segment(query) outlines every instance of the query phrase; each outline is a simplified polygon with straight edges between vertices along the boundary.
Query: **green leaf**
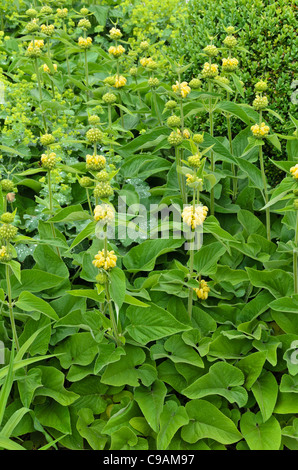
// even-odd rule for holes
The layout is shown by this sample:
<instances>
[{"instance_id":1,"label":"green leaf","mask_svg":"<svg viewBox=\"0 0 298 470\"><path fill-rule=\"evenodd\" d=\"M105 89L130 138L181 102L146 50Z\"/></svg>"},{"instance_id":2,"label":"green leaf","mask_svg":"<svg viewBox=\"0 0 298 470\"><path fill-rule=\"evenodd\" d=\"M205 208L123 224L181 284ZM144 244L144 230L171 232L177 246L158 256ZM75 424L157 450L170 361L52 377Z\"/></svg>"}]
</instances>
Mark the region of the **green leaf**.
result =
<instances>
[{"instance_id":1,"label":"green leaf","mask_svg":"<svg viewBox=\"0 0 298 470\"><path fill-rule=\"evenodd\" d=\"M65 223L68 222L73 222L90 219L90 214L86 211L84 211L81 205L73 205L62 209L50 219L48 220L51 222L61 222Z\"/></svg>"},{"instance_id":2,"label":"green leaf","mask_svg":"<svg viewBox=\"0 0 298 470\"><path fill-rule=\"evenodd\" d=\"M244 383L244 375L239 369L225 362L218 362L211 366L208 373L194 381L194 382L182 391L189 398L200 398L211 395L219 395L224 397L231 403L236 403L242 408L246 403L248 398L247 393L241 385Z\"/></svg>"},{"instance_id":3,"label":"green leaf","mask_svg":"<svg viewBox=\"0 0 298 470\"><path fill-rule=\"evenodd\" d=\"M226 248L219 242L217 242L201 247L199 251L195 253L194 260L194 267L196 271L200 274L204 276L215 273L216 271L216 265L220 257L226 252Z\"/></svg>"},{"instance_id":4,"label":"green leaf","mask_svg":"<svg viewBox=\"0 0 298 470\"><path fill-rule=\"evenodd\" d=\"M153 431L158 432L159 428L159 421L162 410L163 410L164 400L167 393L167 388L161 380L156 380L151 386L147 387L141 386L136 388L134 397L140 408L149 425L153 430Z\"/></svg>"},{"instance_id":5,"label":"green leaf","mask_svg":"<svg viewBox=\"0 0 298 470\"><path fill-rule=\"evenodd\" d=\"M246 268L250 281L253 286L267 289L274 297L278 298L287 296L291 296L293 293L293 279L292 275L285 271L280 269L258 271L254 269L250 268Z\"/></svg>"},{"instance_id":6,"label":"green leaf","mask_svg":"<svg viewBox=\"0 0 298 470\"><path fill-rule=\"evenodd\" d=\"M126 355L122 356L117 362L109 364L103 373L101 381L105 384L118 386L127 385L138 387L139 385L139 375L138 371L135 367L142 364L145 360L145 355L144 351L140 348L128 345L126 345L125 349Z\"/></svg>"},{"instance_id":7,"label":"green leaf","mask_svg":"<svg viewBox=\"0 0 298 470\"><path fill-rule=\"evenodd\" d=\"M48 366L38 366L37 369L41 371L41 377L42 387L37 389L34 396L46 396L52 398L59 403L64 406L69 406L80 397L76 394L65 389L63 385L64 383L65 377L64 373L54 367Z\"/></svg>"},{"instance_id":8,"label":"green leaf","mask_svg":"<svg viewBox=\"0 0 298 470\"><path fill-rule=\"evenodd\" d=\"M52 402L47 402L41 405L35 405L35 413L37 418L42 425L48 427L52 428L65 434L71 434L71 425L69 408L60 404L55 401L50 401Z\"/></svg>"},{"instance_id":9,"label":"green leaf","mask_svg":"<svg viewBox=\"0 0 298 470\"><path fill-rule=\"evenodd\" d=\"M270 418L273 412L276 403L278 392L278 385L274 376L271 372L266 372L257 379L253 385L251 389L259 406L262 416L264 423Z\"/></svg>"},{"instance_id":10,"label":"green leaf","mask_svg":"<svg viewBox=\"0 0 298 470\"><path fill-rule=\"evenodd\" d=\"M2 437L0 434L0 448L2 448L8 450L26 450L26 449L17 443L10 439L6 437Z\"/></svg>"},{"instance_id":11,"label":"green leaf","mask_svg":"<svg viewBox=\"0 0 298 470\"><path fill-rule=\"evenodd\" d=\"M19 299L16 303L17 307L27 312L32 312L36 311L41 313L53 320L58 320L59 318L55 311L49 304L49 303L29 292L24 291L20 294Z\"/></svg>"},{"instance_id":12,"label":"green leaf","mask_svg":"<svg viewBox=\"0 0 298 470\"><path fill-rule=\"evenodd\" d=\"M179 406L175 401L169 400L165 405L162 412L160 416L160 430L157 436L156 445L157 443L157 450L166 450L170 444L171 441L178 429L189 422L189 418L185 408L183 406Z\"/></svg>"},{"instance_id":13,"label":"green leaf","mask_svg":"<svg viewBox=\"0 0 298 470\"><path fill-rule=\"evenodd\" d=\"M91 333L87 332L83 332L81 333L76 333L57 346L55 349L55 354L59 354L59 360L61 365L64 369L68 369L72 364L76 364L84 366L88 365L92 362L98 351L98 346Z\"/></svg>"},{"instance_id":14,"label":"green leaf","mask_svg":"<svg viewBox=\"0 0 298 470\"><path fill-rule=\"evenodd\" d=\"M222 444L228 445L239 441L242 437L232 420L230 419L218 409L215 405L204 400L192 400L186 404L186 409L190 422L185 426L183 426L181 433L182 439L191 444L205 438L212 439Z\"/></svg>"},{"instance_id":15,"label":"green leaf","mask_svg":"<svg viewBox=\"0 0 298 470\"><path fill-rule=\"evenodd\" d=\"M241 431L248 445L250 450L279 450L281 442L281 429L279 424L275 417L273 416L268 420L264 423L260 412L255 415L255 414L249 411L242 415L241 419L240 424Z\"/></svg>"},{"instance_id":16,"label":"green leaf","mask_svg":"<svg viewBox=\"0 0 298 470\"><path fill-rule=\"evenodd\" d=\"M168 252L172 251L181 246L184 242L184 240L160 239L153 240L147 240L139 245L132 248L123 258L123 263L126 268L128 272L151 271L153 270L156 262L157 257Z\"/></svg>"},{"instance_id":17,"label":"green leaf","mask_svg":"<svg viewBox=\"0 0 298 470\"><path fill-rule=\"evenodd\" d=\"M183 324L176 320L169 312L154 304L150 304L148 308L144 309L139 307L130 306L127 310L127 316L131 323L126 328L130 336L136 341L142 344L146 344L151 341L175 334L176 333L190 329L190 327Z\"/></svg>"},{"instance_id":18,"label":"green leaf","mask_svg":"<svg viewBox=\"0 0 298 470\"><path fill-rule=\"evenodd\" d=\"M119 268L116 267L111 270L110 277L111 284L110 285L110 290L111 296L116 305L118 310L120 309L125 299L126 289L126 279L124 271L123 271Z\"/></svg>"},{"instance_id":19,"label":"green leaf","mask_svg":"<svg viewBox=\"0 0 298 470\"><path fill-rule=\"evenodd\" d=\"M244 385L249 391L255 382L261 373L263 369L264 364L266 360L266 353L262 352L257 352L248 355L239 361L236 365L243 373L245 377L245 381Z\"/></svg>"}]
</instances>

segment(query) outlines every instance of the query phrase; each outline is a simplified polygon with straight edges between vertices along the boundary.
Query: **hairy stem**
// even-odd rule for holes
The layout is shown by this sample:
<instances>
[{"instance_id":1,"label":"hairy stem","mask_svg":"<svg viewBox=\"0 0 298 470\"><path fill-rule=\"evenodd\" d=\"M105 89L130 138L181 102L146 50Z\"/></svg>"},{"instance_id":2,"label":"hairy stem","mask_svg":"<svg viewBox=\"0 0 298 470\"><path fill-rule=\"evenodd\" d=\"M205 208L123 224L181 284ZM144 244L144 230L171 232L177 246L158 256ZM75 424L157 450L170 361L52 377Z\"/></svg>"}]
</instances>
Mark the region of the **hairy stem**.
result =
<instances>
[{"instance_id":1,"label":"hairy stem","mask_svg":"<svg viewBox=\"0 0 298 470\"><path fill-rule=\"evenodd\" d=\"M16 346L17 352L19 349L19 345L16 328L13 311L12 302L11 284L10 281L10 266L6 264L5 269L6 267L6 276L7 288L8 302L10 321L13 334L13 338Z\"/></svg>"}]
</instances>

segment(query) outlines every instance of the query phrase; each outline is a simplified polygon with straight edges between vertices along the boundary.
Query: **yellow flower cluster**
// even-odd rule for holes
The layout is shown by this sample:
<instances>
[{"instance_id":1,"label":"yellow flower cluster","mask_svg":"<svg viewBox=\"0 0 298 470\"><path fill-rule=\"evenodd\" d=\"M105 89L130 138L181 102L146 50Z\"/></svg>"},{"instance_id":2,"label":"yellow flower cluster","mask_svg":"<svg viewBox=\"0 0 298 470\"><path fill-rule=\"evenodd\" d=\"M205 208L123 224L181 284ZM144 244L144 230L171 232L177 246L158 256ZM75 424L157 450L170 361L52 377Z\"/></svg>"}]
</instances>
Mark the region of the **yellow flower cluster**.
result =
<instances>
[{"instance_id":1,"label":"yellow flower cluster","mask_svg":"<svg viewBox=\"0 0 298 470\"><path fill-rule=\"evenodd\" d=\"M86 165L87 169L96 171L100 170L104 168L106 163L106 158L102 155L86 155Z\"/></svg>"},{"instance_id":2,"label":"yellow flower cluster","mask_svg":"<svg viewBox=\"0 0 298 470\"><path fill-rule=\"evenodd\" d=\"M115 27L112 27L109 32L109 35L111 39L118 39L122 37L122 32L120 31L121 30Z\"/></svg>"},{"instance_id":3,"label":"yellow flower cluster","mask_svg":"<svg viewBox=\"0 0 298 470\"><path fill-rule=\"evenodd\" d=\"M140 59L140 62L143 67L154 68L156 64L156 62L150 57L145 57Z\"/></svg>"},{"instance_id":4,"label":"yellow flower cluster","mask_svg":"<svg viewBox=\"0 0 298 470\"><path fill-rule=\"evenodd\" d=\"M121 88L121 87L125 86L127 81L125 77L121 75L117 75L114 77L115 79L113 86L113 87L117 88Z\"/></svg>"},{"instance_id":5,"label":"yellow flower cluster","mask_svg":"<svg viewBox=\"0 0 298 470\"><path fill-rule=\"evenodd\" d=\"M193 229L194 229L198 226L202 225L207 216L208 208L205 206L200 205L196 205L194 209L192 205L184 208L182 215L183 222L189 226Z\"/></svg>"},{"instance_id":6,"label":"yellow flower cluster","mask_svg":"<svg viewBox=\"0 0 298 470\"><path fill-rule=\"evenodd\" d=\"M78 42L79 47L83 48L81 49L86 49L91 47L92 45L92 38L90 37L85 38L83 37L79 37Z\"/></svg>"},{"instance_id":7,"label":"yellow flower cluster","mask_svg":"<svg viewBox=\"0 0 298 470\"><path fill-rule=\"evenodd\" d=\"M114 220L115 216L115 212L114 207L108 204L103 204L101 205L97 205L94 210L94 217L95 221L100 221L105 225L112 222Z\"/></svg>"},{"instance_id":8,"label":"yellow flower cluster","mask_svg":"<svg viewBox=\"0 0 298 470\"><path fill-rule=\"evenodd\" d=\"M222 61L222 66L224 70L224 71L231 72L235 71L237 69L239 61L235 58L223 58Z\"/></svg>"},{"instance_id":9,"label":"yellow flower cluster","mask_svg":"<svg viewBox=\"0 0 298 470\"><path fill-rule=\"evenodd\" d=\"M117 45L119 46L110 46L110 48L108 50L109 54L113 55L116 58L120 57L125 51L125 48L121 45Z\"/></svg>"},{"instance_id":10,"label":"yellow flower cluster","mask_svg":"<svg viewBox=\"0 0 298 470\"><path fill-rule=\"evenodd\" d=\"M47 35L50 36L53 34L54 30L55 29L53 24L49 25L42 24L40 28L42 33Z\"/></svg>"},{"instance_id":11,"label":"yellow flower cluster","mask_svg":"<svg viewBox=\"0 0 298 470\"><path fill-rule=\"evenodd\" d=\"M92 261L93 265L97 268L103 268L104 270L108 270L116 266L117 256L115 255L113 250L111 251L107 251L105 256L105 250L101 250L103 251L99 251L97 255L95 255L95 259Z\"/></svg>"},{"instance_id":12,"label":"yellow flower cluster","mask_svg":"<svg viewBox=\"0 0 298 470\"><path fill-rule=\"evenodd\" d=\"M36 39L36 40L30 42L27 49L27 54L32 57L37 57L41 55L42 49L44 46L44 42L45 41Z\"/></svg>"},{"instance_id":13,"label":"yellow flower cluster","mask_svg":"<svg viewBox=\"0 0 298 470\"><path fill-rule=\"evenodd\" d=\"M295 179L298 179L298 164L296 164L296 165L290 168L290 172Z\"/></svg>"},{"instance_id":14,"label":"yellow flower cluster","mask_svg":"<svg viewBox=\"0 0 298 470\"><path fill-rule=\"evenodd\" d=\"M185 175L186 177L186 183L187 185L195 183L202 183L203 180L200 177L199 179L196 175L192 174L189 174L189 173Z\"/></svg>"},{"instance_id":15,"label":"yellow flower cluster","mask_svg":"<svg viewBox=\"0 0 298 470\"><path fill-rule=\"evenodd\" d=\"M9 261L11 259L11 255L9 253L7 249L3 244L0 250L0 261L5 262L5 261Z\"/></svg>"},{"instance_id":16,"label":"yellow flower cluster","mask_svg":"<svg viewBox=\"0 0 298 470\"><path fill-rule=\"evenodd\" d=\"M189 139L191 135L189 130L188 129L184 129L183 132L183 136L185 139Z\"/></svg>"},{"instance_id":17,"label":"yellow flower cluster","mask_svg":"<svg viewBox=\"0 0 298 470\"><path fill-rule=\"evenodd\" d=\"M187 82L183 81L185 82L180 83L177 81L176 80L176 84L172 85L172 88L174 92L180 95L181 95L182 98L184 98L191 92L191 88L189 87Z\"/></svg>"},{"instance_id":18,"label":"yellow flower cluster","mask_svg":"<svg viewBox=\"0 0 298 470\"><path fill-rule=\"evenodd\" d=\"M43 67L43 71L50 74L51 73L50 69L47 64L43 64L42 69ZM53 67L56 73L57 70L57 64L53 64Z\"/></svg>"},{"instance_id":19,"label":"yellow flower cluster","mask_svg":"<svg viewBox=\"0 0 298 470\"><path fill-rule=\"evenodd\" d=\"M42 154L41 158L41 162L42 166L46 169L51 170L56 166L56 153L52 152L51 152L47 154Z\"/></svg>"},{"instance_id":20,"label":"yellow flower cluster","mask_svg":"<svg viewBox=\"0 0 298 470\"><path fill-rule=\"evenodd\" d=\"M270 129L269 126L265 125L265 124L263 121L260 126L257 124L251 126L251 130L254 136L254 137L259 138L266 137L268 134Z\"/></svg>"},{"instance_id":21,"label":"yellow flower cluster","mask_svg":"<svg viewBox=\"0 0 298 470\"><path fill-rule=\"evenodd\" d=\"M207 61L204 65L202 72L203 77L206 78L213 78L217 76L218 74L218 65L216 64L209 64Z\"/></svg>"},{"instance_id":22,"label":"yellow flower cluster","mask_svg":"<svg viewBox=\"0 0 298 470\"><path fill-rule=\"evenodd\" d=\"M194 288L195 293L196 291L197 296L199 299L206 300L210 291L210 288L205 280L201 280L199 283L199 287L198 288Z\"/></svg>"}]
</instances>

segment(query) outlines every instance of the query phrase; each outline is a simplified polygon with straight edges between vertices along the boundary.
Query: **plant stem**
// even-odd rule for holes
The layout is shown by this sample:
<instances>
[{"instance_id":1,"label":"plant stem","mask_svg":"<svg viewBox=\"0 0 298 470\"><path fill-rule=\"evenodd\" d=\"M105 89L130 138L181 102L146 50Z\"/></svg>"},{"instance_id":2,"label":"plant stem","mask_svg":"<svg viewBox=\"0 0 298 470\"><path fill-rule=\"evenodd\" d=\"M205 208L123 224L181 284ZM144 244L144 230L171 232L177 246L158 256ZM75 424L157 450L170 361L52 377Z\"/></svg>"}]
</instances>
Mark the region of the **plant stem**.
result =
<instances>
[{"instance_id":1,"label":"plant stem","mask_svg":"<svg viewBox=\"0 0 298 470\"><path fill-rule=\"evenodd\" d=\"M232 163L231 166L231 170L233 175L232 186L233 191L232 194L232 198L235 202L237 195L238 190L237 186L238 186L236 177L237 175L236 168L234 163ZM228 136L230 153L233 155L232 137L231 122L231 116L229 113L226 117L227 121L227 124ZM230 98L230 94L228 93L227 93L227 99L229 102Z\"/></svg>"},{"instance_id":2,"label":"plant stem","mask_svg":"<svg viewBox=\"0 0 298 470\"><path fill-rule=\"evenodd\" d=\"M213 116L212 103L212 99L213 98L209 97L209 114L210 130L210 134L213 138L213 131L214 133L213 124ZM211 215L214 215L214 187L212 187L210 194L210 211ZM215 169L214 155L213 151L211 148L210 155L210 168L213 173ZM212 94L212 84L211 80L209 80L208 88L208 92Z\"/></svg>"},{"instance_id":3,"label":"plant stem","mask_svg":"<svg viewBox=\"0 0 298 470\"><path fill-rule=\"evenodd\" d=\"M158 120L160 126L162 126L162 122L158 106L157 101L156 94L155 90L152 89L152 93L154 105L156 113Z\"/></svg>"},{"instance_id":4,"label":"plant stem","mask_svg":"<svg viewBox=\"0 0 298 470\"><path fill-rule=\"evenodd\" d=\"M190 252L189 257L190 255L189 262L190 260L189 269L189 278L191 281L193 273L194 257L194 245L192 248L191 244L195 242L195 234L193 231L193 235L190 246ZM191 287L189 288L188 303L188 314L191 319L192 313L193 293L193 288ZM195 211L196 199L196 191L194 188L193 195L193 211Z\"/></svg>"},{"instance_id":5,"label":"plant stem","mask_svg":"<svg viewBox=\"0 0 298 470\"><path fill-rule=\"evenodd\" d=\"M16 328L13 311L12 302L11 286L10 279L10 266L6 264L6 276L7 288L8 302L10 321L13 334L13 338L16 346L17 352L19 349L19 345Z\"/></svg>"},{"instance_id":6,"label":"plant stem","mask_svg":"<svg viewBox=\"0 0 298 470\"><path fill-rule=\"evenodd\" d=\"M294 243L295 245L293 253L293 265L294 283L294 293L297 294L298 294L298 211L296 211L296 219L295 236Z\"/></svg>"},{"instance_id":7,"label":"plant stem","mask_svg":"<svg viewBox=\"0 0 298 470\"><path fill-rule=\"evenodd\" d=\"M176 145L175 149L175 153L176 167L177 176L179 187L179 188L183 202L184 203L183 187L182 182L182 176L178 171L178 166L181 166L180 155L179 149Z\"/></svg>"},{"instance_id":8,"label":"plant stem","mask_svg":"<svg viewBox=\"0 0 298 470\"><path fill-rule=\"evenodd\" d=\"M88 91L89 85L89 79L88 66L87 53L87 49L84 50L85 64L85 75L87 91L86 93L87 99L88 102L89 100L89 89Z\"/></svg>"},{"instance_id":9,"label":"plant stem","mask_svg":"<svg viewBox=\"0 0 298 470\"><path fill-rule=\"evenodd\" d=\"M121 340L120 342L118 331L116 319L115 317L111 299L110 294L109 287L109 283L107 282L106 281L105 286L106 300L108 305L109 313L110 318L113 330L114 336L117 346L120 346L121 344Z\"/></svg>"},{"instance_id":10,"label":"plant stem","mask_svg":"<svg viewBox=\"0 0 298 470\"><path fill-rule=\"evenodd\" d=\"M34 60L36 76L37 78L39 93L39 99L40 105L41 107L42 97L42 91L40 78L37 59L36 57ZM45 132L47 129L47 127L45 117L43 111L41 110L43 122L44 124Z\"/></svg>"},{"instance_id":11,"label":"plant stem","mask_svg":"<svg viewBox=\"0 0 298 470\"><path fill-rule=\"evenodd\" d=\"M261 144L259 147L259 156L260 166L262 178L264 189L264 197L265 203L266 205L269 201L268 193L267 188L267 181L265 171L262 146ZM268 206L266 209L266 224L267 238L270 242L271 241L271 237L270 218L270 209ZM262 121L262 111L260 111L260 125Z\"/></svg>"},{"instance_id":12,"label":"plant stem","mask_svg":"<svg viewBox=\"0 0 298 470\"><path fill-rule=\"evenodd\" d=\"M48 186L49 198L50 210L50 214L53 215L53 200L51 182L51 170L48 170ZM56 238L56 236L54 224L53 222L50 222L52 233L54 238ZM56 250L59 257L61 258L60 251L58 247L56 247Z\"/></svg>"},{"instance_id":13,"label":"plant stem","mask_svg":"<svg viewBox=\"0 0 298 470\"><path fill-rule=\"evenodd\" d=\"M93 215L91 203L90 199L89 192L88 188L86 188L86 192L87 198L89 209L91 216Z\"/></svg>"}]
</instances>

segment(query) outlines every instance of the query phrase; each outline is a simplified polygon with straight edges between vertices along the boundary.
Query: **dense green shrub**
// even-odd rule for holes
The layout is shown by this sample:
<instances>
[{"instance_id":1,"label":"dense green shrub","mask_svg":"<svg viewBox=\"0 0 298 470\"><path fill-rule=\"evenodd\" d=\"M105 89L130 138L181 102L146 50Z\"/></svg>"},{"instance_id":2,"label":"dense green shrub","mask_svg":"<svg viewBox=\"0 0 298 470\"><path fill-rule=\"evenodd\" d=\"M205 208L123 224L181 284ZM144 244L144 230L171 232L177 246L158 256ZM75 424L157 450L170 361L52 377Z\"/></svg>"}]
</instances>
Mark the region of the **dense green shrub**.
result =
<instances>
[{"instance_id":1,"label":"dense green shrub","mask_svg":"<svg viewBox=\"0 0 298 470\"><path fill-rule=\"evenodd\" d=\"M215 38L215 44L221 47L226 33L224 28L233 25L238 29L237 37L240 46L248 50L249 54L244 51L238 55L241 66L241 77L245 84L245 101L251 105L254 92L253 88L257 79L261 77L268 81L268 97L270 105L286 122L288 118L287 112L295 113L295 104L290 101L293 91L295 72L297 68L298 41L296 36L297 22L295 18L295 2L284 0L274 1L264 0L189 0L187 11L187 21L171 41L169 46L172 56L177 57L184 55L186 63L193 63L187 72L189 80L200 71L206 59L199 54L209 41L208 33ZM268 122L279 132L284 132L285 125L272 116ZM272 156L272 148L268 155ZM278 158L278 154L273 156Z\"/></svg>"}]
</instances>

